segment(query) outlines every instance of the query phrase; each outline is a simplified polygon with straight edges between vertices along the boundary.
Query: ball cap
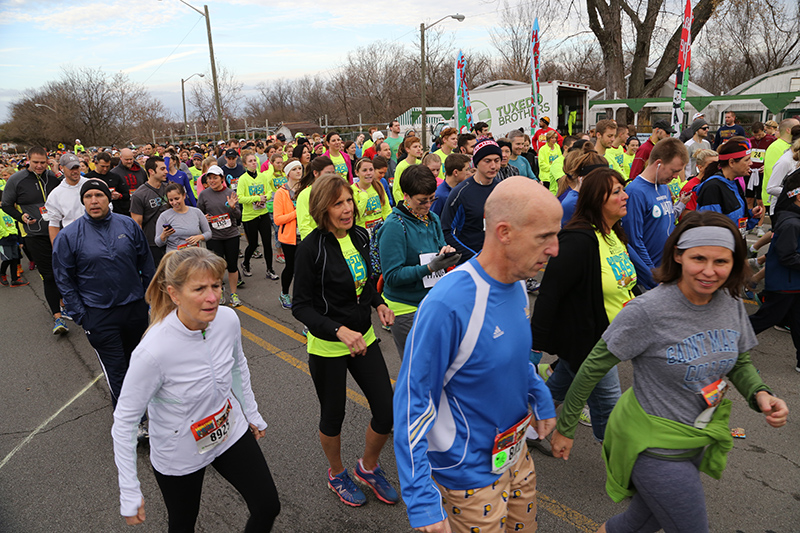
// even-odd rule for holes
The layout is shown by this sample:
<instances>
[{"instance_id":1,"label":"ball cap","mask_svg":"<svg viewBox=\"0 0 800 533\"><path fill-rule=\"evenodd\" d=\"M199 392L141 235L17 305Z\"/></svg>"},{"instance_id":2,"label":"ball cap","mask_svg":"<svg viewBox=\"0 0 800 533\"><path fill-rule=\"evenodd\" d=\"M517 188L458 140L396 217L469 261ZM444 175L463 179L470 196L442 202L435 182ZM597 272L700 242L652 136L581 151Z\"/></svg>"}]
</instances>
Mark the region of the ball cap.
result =
<instances>
[{"instance_id":1,"label":"ball cap","mask_svg":"<svg viewBox=\"0 0 800 533\"><path fill-rule=\"evenodd\" d=\"M71 153L66 153L61 156L59 163L62 166L68 169L73 169L79 167L80 163L79 158L75 154Z\"/></svg>"},{"instance_id":2,"label":"ball cap","mask_svg":"<svg viewBox=\"0 0 800 533\"><path fill-rule=\"evenodd\" d=\"M231 148L225 152L225 156L226 158L235 159L239 157L238 153L235 149Z\"/></svg>"}]
</instances>

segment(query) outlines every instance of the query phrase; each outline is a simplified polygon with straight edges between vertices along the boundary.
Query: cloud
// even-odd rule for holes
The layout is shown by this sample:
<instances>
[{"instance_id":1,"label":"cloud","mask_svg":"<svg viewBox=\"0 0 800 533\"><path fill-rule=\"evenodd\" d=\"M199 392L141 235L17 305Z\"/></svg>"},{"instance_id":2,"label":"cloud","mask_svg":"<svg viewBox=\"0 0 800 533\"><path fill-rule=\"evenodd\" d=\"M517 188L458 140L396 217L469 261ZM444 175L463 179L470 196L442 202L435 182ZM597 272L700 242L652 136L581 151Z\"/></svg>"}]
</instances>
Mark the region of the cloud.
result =
<instances>
[{"instance_id":1,"label":"cloud","mask_svg":"<svg viewBox=\"0 0 800 533\"><path fill-rule=\"evenodd\" d=\"M169 56L153 59L137 65L120 70L124 73L129 73L138 71L153 67L157 67L166 62L173 62L198 53L197 49L189 51L178 53Z\"/></svg>"}]
</instances>

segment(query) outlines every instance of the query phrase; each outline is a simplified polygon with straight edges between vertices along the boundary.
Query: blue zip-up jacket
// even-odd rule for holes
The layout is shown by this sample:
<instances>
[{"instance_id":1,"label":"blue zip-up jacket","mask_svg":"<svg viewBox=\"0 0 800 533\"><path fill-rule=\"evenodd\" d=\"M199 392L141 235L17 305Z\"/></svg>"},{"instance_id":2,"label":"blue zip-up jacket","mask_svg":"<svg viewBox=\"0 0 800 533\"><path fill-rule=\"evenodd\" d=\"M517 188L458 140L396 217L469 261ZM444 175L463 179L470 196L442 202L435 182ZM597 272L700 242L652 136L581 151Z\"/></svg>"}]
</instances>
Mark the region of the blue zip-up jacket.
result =
<instances>
[{"instance_id":1,"label":"blue zip-up jacket","mask_svg":"<svg viewBox=\"0 0 800 533\"><path fill-rule=\"evenodd\" d=\"M455 248L462 255L461 264L475 255L483 248L485 227L484 208L487 198L499 181L495 178L490 185L482 185L475 181L474 176L468 178L452 189L441 215L442 229L447 243Z\"/></svg>"},{"instance_id":2,"label":"blue zip-up jacket","mask_svg":"<svg viewBox=\"0 0 800 533\"><path fill-rule=\"evenodd\" d=\"M529 359L532 339L527 294L524 282L506 284L489 277L475 258L443 277L431 290L419 307L406 347L394 394L394 440L397 468L411 526L418 528L438 522L446 517L441 496L431 476L441 485L450 489L475 489L489 486L501 477L492 473L491 452L495 436L515 425L527 416L529 403L537 420L555 418L555 411L551 394Z\"/></svg>"},{"instance_id":3,"label":"blue zip-up jacket","mask_svg":"<svg viewBox=\"0 0 800 533\"><path fill-rule=\"evenodd\" d=\"M637 274L637 283L646 289L650 289L656 286L651 271L660 265L666 240L674 228L675 220L669 187L665 185L654 185L638 175L624 190L628 195L626 216L622 218L622 224L629 241L629 252Z\"/></svg>"},{"instance_id":4,"label":"blue zip-up jacket","mask_svg":"<svg viewBox=\"0 0 800 533\"><path fill-rule=\"evenodd\" d=\"M766 265L765 290L773 292L792 291L800 291L800 207L793 205L781 212L774 230L774 234L767 255Z\"/></svg>"},{"instance_id":5,"label":"blue zip-up jacket","mask_svg":"<svg viewBox=\"0 0 800 533\"><path fill-rule=\"evenodd\" d=\"M752 212L747 209L744 197L744 193L736 180L729 180L721 175L715 175L706 179L694 188L697 195L697 211L714 211L725 215L738 225L738 221L743 218L747 218L747 230L752 229L758 223L758 218L752 217Z\"/></svg>"},{"instance_id":6,"label":"blue zip-up jacket","mask_svg":"<svg viewBox=\"0 0 800 533\"><path fill-rule=\"evenodd\" d=\"M392 301L417 306L430 290L423 286L423 278L431 274L427 265L420 265L420 253L438 253L446 244L438 217L435 213L429 212L429 221L427 225L412 215L403 205L393 209L378 232L378 246L384 280L384 296Z\"/></svg>"},{"instance_id":7,"label":"blue zip-up jacket","mask_svg":"<svg viewBox=\"0 0 800 533\"><path fill-rule=\"evenodd\" d=\"M153 259L144 232L130 217L110 212L104 219L96 220L86 214L59 232L54 242L52 263L56 282L66 306L71 312L76 323L81 324L87 307L107 309L143 299L146 290L155 272Z\"/></svg>"}]
</instances>

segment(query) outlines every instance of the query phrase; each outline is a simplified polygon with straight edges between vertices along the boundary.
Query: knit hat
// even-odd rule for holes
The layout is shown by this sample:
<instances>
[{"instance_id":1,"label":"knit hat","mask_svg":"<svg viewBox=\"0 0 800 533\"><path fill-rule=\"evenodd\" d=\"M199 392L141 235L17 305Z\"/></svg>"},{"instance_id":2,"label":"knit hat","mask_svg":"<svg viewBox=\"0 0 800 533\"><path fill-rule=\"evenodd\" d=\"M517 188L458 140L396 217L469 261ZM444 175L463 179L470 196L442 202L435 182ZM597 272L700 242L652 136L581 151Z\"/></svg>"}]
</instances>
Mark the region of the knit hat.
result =
<instances>
[{"instance_id":1,"label":"knit hat","mask_svg":"<svg viewBox=\"0 0 800 533\"><path fill-rule=\"evenodd\" d=\"M93 189L98 190L102 192L107 196L109 201L112 201L112 196L107 184L103 181L98 179L88 179L82 186L80 192L80 200L82 205L84 202L84 196L86 192Z\"/></svg>"},{"instance_id":2,"label":"knit hat","mask_svg":"<svg viewBox=\"0 0 800 533\"><path fill-rule=\"evenodd\" d=\"M708 124L706 120L702 118L698 118L692 122L691 128L693 133L695 133L700 129L706 126L708 126Z\"/></svg>"},{"instance_id":3,"label":"knit hat","mask_svg":"<svg viewBox=\"0 0 800 533\"><path fill-rule=\"evenodd\" d=\"M473 164L476 168L480 160L489 155L496 155L502 158L502 152L497 142L490 138L483 138L475 145L473 155Z\"/></svg>"},{"instance_id":4,"label":"knit hat","mask_svg":"<svg viewBox=\"0 0 800 533\"><path fill-rule=\"evenodd\" d=\"M384 139L385 138L384 134L380 131L377 131L373 133L372 137L372 141L375 142L376 142L380 139Z\"/></svg>"}]
</instances>

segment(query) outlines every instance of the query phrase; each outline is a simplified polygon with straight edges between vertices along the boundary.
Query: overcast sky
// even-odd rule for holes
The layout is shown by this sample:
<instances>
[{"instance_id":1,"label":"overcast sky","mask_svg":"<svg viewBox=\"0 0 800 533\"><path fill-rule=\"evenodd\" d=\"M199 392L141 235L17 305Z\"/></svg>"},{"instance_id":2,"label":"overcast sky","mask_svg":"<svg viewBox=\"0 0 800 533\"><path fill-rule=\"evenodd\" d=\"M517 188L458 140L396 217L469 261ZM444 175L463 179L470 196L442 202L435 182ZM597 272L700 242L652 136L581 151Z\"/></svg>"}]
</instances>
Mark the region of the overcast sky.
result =
<instances>
[{"instance_id":1,"label":"overcast sky","mask_svg":"<svg viewBox=\"0 0 800 533\"><path fill-rule=\"evenodd\" d=\"M9 103L18 98L21 92L58 78L64 66L100 66L108 72L126 72L132 80L143 84L178 116L181 112L180 80L198 72L209 72L209 56L204 18L178 0L0 0L0 122L8 119ZM427 0L403 0L397 3L344 0L206 0L209 7L215 52L219 63L233 70L248 91L259 82L282 77L291 78L334 70L352 50L380 39L411 45L416 41L420 22L430 23L446 15L459 12L467 17L462 23L449 19L438 24L452 38L455 48L488 50L490 46L488 28L497 25L500 2L491 0L464 0L434 3ZM202 11L202 1L186 0Z\"/></svg>"}]
</instances>

